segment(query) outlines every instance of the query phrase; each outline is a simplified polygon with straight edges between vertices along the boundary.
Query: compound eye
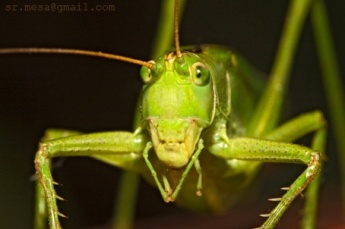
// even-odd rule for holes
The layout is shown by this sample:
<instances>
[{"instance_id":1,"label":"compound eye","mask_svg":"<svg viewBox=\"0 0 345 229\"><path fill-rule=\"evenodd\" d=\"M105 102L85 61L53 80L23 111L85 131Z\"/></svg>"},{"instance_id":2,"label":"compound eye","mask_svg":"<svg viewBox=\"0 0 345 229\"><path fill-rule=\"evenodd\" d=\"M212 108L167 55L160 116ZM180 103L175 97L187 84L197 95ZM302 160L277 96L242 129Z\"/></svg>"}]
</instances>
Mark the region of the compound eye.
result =
<instances>
[{"instance_id":1,"label":"compound eye","mask_svg":"<svg viewBox=\"0 0 345 229\"><path fill-rule=\"evenodd\" d=\"M199 62L200 63L195 63L193 66L194 70L193 81L196 85L201 86L207 85L209 81L210 77L210 73L208 67L203 64Z\"/></svg>"},{"instance_id":2,"label":"compound eye","mask_svg":"<svg viewBox=\"0 0 345 229\"><path fill-rule=\"evenodd\" d=\"M152 81L154 79L152 78L157 78L157 75L162 71L162 67L158 64L157 65L154 61L150 61L148 62L152 64L152 68L147 68L149 67L144 66L141 68L140 73L142 79L145 84L146 84Z\"/></svg>"},{"instance_id":3,"label":"compound eye","mask_svg":"<svg viewBox=\"0 0 345 229\"><path fill-rule=\"evenodd\" d=\"M152 73L151 69L147 68L148 67L143 66L140 71L140 74L142 79L145 84L150 82L152 79Z\"/></svg>"}]
</instances>

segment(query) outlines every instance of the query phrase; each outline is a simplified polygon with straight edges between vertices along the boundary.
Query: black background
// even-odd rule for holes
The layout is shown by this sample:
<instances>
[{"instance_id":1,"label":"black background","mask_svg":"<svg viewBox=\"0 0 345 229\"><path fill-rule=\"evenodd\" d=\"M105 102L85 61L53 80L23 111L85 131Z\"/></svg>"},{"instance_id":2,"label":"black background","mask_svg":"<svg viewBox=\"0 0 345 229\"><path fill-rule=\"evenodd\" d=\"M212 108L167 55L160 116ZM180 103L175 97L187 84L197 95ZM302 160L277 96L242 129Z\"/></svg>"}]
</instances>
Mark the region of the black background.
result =
<instances>
[{"instance_id":1,"label":"black background","mask_svg":"<svg viewBox=\"0 0 345 229\"><path fill-rule=\"evenodd\" d=\"M33 159L37 144L45 129L52 127L75 129L87 132L111 130L131 130L134 107L141 85L138 72L140 67L120 62L78 56L40 55L7 55L0 58L0 228L32 228L34 194L33 190L34 184L29 177L34 174ZM149 59L160 7L160 1L95 1L95 4L113 4L116 8L115 12L67 12L63 13L41 12L5 12L5 4L21 4L26 1L15 1L5 0L0 5L0 47L57 47L85 49L110 52L146 60ZM182 44L211 43L227 45L236 49L261 70L268 73L273 60L287 7L289 1L205 1L188 0L180 31ZM59 189L58 193L69 201L59 203L64 214L68 215L70 219L62 221L65 228L83 228L105 224L111 215L114 195L120 170L87 158L67 158L55 171L54 175L57 181L63 184ZM302 36L292 73L292 78L288 98L288 109L283 115L285 119L310 110L321 109L328 116L314 44L312 31L308 20ZM218 222L217 228L229 228L231 224L241 222L236 228L247 228L257 226L263 220L258 217L258 213L266 213L272 206L266 207L266 199L281 194L277 188L290 184L293 178L297 176L299 170L290 172L291 165L275 166L266 167L262 175L257 178L263 181L247 205L251 210L242 210L246 220L241 221L241 207L232 211L230 216L226 218L233 221L223 221L218 218L207 218L207 223L214 219ZM165 218L164 225L172 227L181 219L181 227L190 227L199 223L205 228L214 227L213 223L208 224L176 208L172 204L166 205L154 188L144 184L139 196L138 207L138 228L142 228L149 222L154 224ZM345 55L344 45L345 35L343 27L345 20L343 14L345 4L340 1L327 1L337 54L342 72ZM328 191L338 186L337 161L331 132L328 137L328 161L324 173L322 193L325 200L338 200L337 191ZM291 213L292 221L287 217L281 224L291 226L291 222L299 222L298 210ZM320 217L321 221L328 216L323 215L327 210L327 205ZM74 1L59 1L60 4L74 4ZM195 221L183 221L186 215ZM339 219L339 212L332 217ZM174 223L165 223L172 219Z\"/></svg>"}]
</instances>

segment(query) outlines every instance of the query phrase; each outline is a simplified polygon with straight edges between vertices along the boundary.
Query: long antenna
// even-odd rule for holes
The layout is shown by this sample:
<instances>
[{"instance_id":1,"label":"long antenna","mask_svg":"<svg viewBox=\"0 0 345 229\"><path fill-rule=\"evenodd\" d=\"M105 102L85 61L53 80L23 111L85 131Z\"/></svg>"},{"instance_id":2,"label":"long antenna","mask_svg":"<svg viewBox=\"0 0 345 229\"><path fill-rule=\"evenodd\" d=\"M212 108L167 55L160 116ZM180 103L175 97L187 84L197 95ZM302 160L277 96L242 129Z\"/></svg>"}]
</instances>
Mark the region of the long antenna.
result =
<instances>
[{"instance_id":1,"label":"long antenna","mask_svg":"<svg viewBox=\"0 0 345 229\"><path fill-rule=\"evenodd\" d=\"M0 49L0 54L7 54L26 53L30 54L33 53L37 53L58 54L62 54L81 55L99 57L109 59L118 60L139 65L148 67L150 69L154 68L154 64L144 61L139 60L132 58L122 56L109 53L105 53L101 52L85 50L74 49L54 48L2 48L4 49Z\"/></svg>"},{"instance_id":2,"label":"long antenna","mask_svg":"<svg viewBox=\"0 0 345 229\"><path fill-rule=\"evenodd\" d=\"M179 4L179 0L175 0L174 17L174 28L175 44L176 54L178 58L182 56L180 48L179 40L178 19Z\"/></svg>"}]
</instances>

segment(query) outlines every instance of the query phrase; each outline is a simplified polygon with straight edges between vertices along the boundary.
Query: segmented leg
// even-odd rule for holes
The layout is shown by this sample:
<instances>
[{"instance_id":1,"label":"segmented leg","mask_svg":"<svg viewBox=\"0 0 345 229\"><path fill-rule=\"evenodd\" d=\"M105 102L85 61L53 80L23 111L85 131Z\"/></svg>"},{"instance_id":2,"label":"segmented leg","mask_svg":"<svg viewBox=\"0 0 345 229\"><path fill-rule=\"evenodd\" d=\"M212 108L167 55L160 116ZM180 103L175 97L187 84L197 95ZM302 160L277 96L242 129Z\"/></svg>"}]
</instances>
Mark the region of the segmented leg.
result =
<instances>
[{"instance_id":1,"label":"segmented leg","mask_svg":"<svg viewBox=\"0 0 345 229\"><path fill-rule=\"evenodd\" d=\"M101 133L81 135L66 137L44 142L40 144L39 149L36 155L35 160L36 173L41 186L44 192L47 205L47 209L50 227L51 228L57 229L61 228L58 217L63 216L58 210L56 199L59 198L56 193L54 187L54 181L51 174L50 167L50 159L59 156L95 156L102 157L105 161L109 155L109 160L121 167L125 168L129 170L134 170L138 158L141 158L141 152L144 144L141 137L128 132L104 132L106 133Z\"/></svg>"},{"instance_id":2,"label":"segmented leg","mask_svg":"<svg viewBox=\"0 0 345 229\"><path fill-rule=\"evenodd\" d=\"M303 114L289 121L276 129L267 135L266 138L281 141L285 140L289 142L293 141L311 132L315 132L311 146L312 149L322 153L324 153L325 149L326 133L326 125L322 113L318 111L308 112L310 113ZM319 189L320 177L319 173L308 187L306 195L306 201L304 210L304 214L302 224L302 228L315 228ZM320 162L322 165L322 160Z\"/></svg>"},{"instance_id":3,"label":"segmented leg","mask_svg":"<svg viewBox=\"0 0 345 229\"><path fill-rule=\"evenodd\" d=\"M264 138L273 140L246 138L242 137L230 139L216 143L209 148L210 152L217 156L227 159L235 159L268 162L301 163L308 165L306 169L293 183L289 188L286 193L281 199L273 199L280 202L269 214L261 214L268 218L261 228L273 228L291 203L314 179L317 175L321 167L321 159L318 150L322 150L322 146L325 141L325 124L321 112L311 112L295 118L267 134ZM292 141L311 132L316 132L312 147L313 149L297 145L278 141ZM317 195L318 185L318 181L312 185L311 198L307 204L307 209L312 209L308 214L307 218L311 219L315 216L316 206L315 204Z\"/></svg>"},{"instance_id":4,"label":"segmented leg","mask_svg":"<svg viewBox=\"0 0 345 229\"><path fill-rule=\"evenodd\" d=\"M36 192L35 211L34 224L33 228L36 229L45 229L46 227L47 209L47 205L45 197L44 191L40 183L40 182L37 181L36 188ZM76 131L69 130L53 129L47 129L42 139L42 143L43 142L64 137L65 137L82 134L80 132ZM49 162L50 164L50 159Z\"/></svg>"}]
</instances>

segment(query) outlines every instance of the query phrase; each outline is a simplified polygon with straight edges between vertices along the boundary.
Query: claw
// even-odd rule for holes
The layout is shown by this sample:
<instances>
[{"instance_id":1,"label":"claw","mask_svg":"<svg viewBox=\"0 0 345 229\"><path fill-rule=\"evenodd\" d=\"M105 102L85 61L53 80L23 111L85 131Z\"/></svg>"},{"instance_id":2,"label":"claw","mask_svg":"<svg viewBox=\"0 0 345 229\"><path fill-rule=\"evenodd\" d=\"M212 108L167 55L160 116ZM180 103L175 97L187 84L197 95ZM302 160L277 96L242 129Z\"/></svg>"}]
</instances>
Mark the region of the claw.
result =
<instances>
[{"instance_id":1,"label":"claw","mask_svg":"<svg viewBox=\"0 0 345 229\"><path fill-rule=\"evenodd\" d=\"M282 198L270 198L267 200L277 202L281 201Z\"/></svg>"},{"instance_id":2,"label":"claw","mask_svg":"<svg viewBox=\"0 0 345 229\"><path fill-rule=\"evenodd\" d=\"M287 191L291 188L289 187L282 187L281 190L283 190Z\"/></svg>"}]
</instances>

